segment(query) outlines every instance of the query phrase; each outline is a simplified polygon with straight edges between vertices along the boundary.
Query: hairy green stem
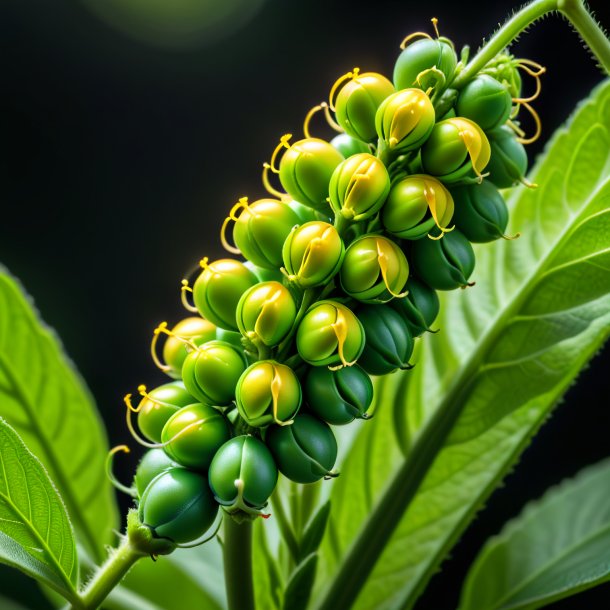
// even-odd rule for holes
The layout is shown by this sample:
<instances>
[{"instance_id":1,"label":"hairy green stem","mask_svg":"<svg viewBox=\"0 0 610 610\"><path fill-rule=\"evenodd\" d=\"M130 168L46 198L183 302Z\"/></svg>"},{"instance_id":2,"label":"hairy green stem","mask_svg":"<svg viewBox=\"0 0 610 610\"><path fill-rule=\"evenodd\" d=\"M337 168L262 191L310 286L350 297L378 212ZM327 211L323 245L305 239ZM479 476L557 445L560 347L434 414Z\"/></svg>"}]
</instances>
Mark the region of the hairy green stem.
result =
<instances>
[{"instance_id":1,"label":"hairy green stem","mask_svg":"<svg viewBox=\"0 0 610 610\"><path fill-rule=\"evenodd\" d=\"M228 605L228 610L255 610L252 565L252 524L249 520L239 524L232 517L226 517L224 521L224 537L223 544L225 580Z\"/></svg>"}]
</instances>

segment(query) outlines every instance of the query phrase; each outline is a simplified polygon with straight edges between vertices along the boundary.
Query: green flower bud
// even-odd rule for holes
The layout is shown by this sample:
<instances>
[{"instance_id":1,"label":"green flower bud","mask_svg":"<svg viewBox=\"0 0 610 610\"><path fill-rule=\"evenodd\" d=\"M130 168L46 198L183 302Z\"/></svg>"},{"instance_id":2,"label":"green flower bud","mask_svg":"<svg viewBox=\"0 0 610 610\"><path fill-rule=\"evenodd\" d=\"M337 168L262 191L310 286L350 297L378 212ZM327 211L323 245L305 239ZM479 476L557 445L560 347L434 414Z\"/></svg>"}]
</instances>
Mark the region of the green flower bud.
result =
<instances>
[{"instance_id":1,"label":"green flower bud","mask_svg":"<svg viewBox=\"0 0 610 610\"><path fill-rule=\"evenodd\" d=\"M361 153L370 153L370 149L368 145L360 140L346 134L339 134L330 141L330 144L338 150L342 155L346 159L353 155Z\"/></svg>"},{"instance_id":2,"label":"green flower bud","mask_svg":"<svg viewBox=\"0 0 610 610\"><path fill-rule=\"evenodd\" d=\"M245 265L238 261L230 259L220 259L208 265L207 258L204 258L201 263L203 269L193 287L193 300L199 312L218 327L233 331L237 330L235 315L237 304L243 293L258 282L258 278Z\"/></svg>"},{"instance_id":3,"label":"green flower bud","mask_svg":"<svg viewBox=\"0 0 610 610\"><path fill-rule=\"evenodd\" d=\"M487 74L502 84L513 98L518 98L521 96L522 80L518 69L519 61L509 54L504 53L498 55L481 70L480 74Z\"/></svg>"},{"instance_id":4,"label":"green flower bud","mask_svg":"<svg viewBox=\"0 0 610 610\"><path fill-rule=\"evenodd\" d=\"M191 353L184 362L183 371L183 379L186 389L198 400L206 404L218 406L227 406L234 400L235 384L246 368L247 364L244 354L233 345L220 341L210 341Z\"/></svg>"},{"instance_id":5,"label":"green flower bud","mask_svg":"<svg viewBox=\"0 0 610 610\"><path fill-rule=\"evenodd\" d=\"M274 423L281 425L291 424L294 417L300 408L302 397L301 387L297 377L290 367L270 360L256 362L246 369L237 382L236 393L236 402L239 413L249 426L262 427Z\"/></svg>"},{"instance_id":6,"label":"green flower bud","mask_svg":"<svg viewBox=\"0 0 610 610\"><path fill-rule=\"evenodd\" d=\"M258 284L246 291L238 303L236 316L239 329L241 333L252 341L260 341L265 345L271 347L278 345L288 334L292 328L297 314L296 304L288 289L278 282L272 281Z\"/></svg>"},{"instance_id":7,"label":"green flower bud","mask_svg":"<svg viewBox=\"0 0 610 610\"><path fill-rule=\"evenodd\" d=\"M146 488L154 478L172 468L181 468L178 464L169 457L163 449L152 449L146 452L140 461L137 467L134 482L138 498L141 498Z\"/></svg>"},{"instance_id":8,"label":"green flower bud","mask_svg":"<svg viewBox=\"0 0 610 610\"><path fill-rule=\"evenodd\" d=\"M508 188L523 180L527 171L528 163L527 153L524 146L517 139L515 135L509 127L502 127L490 133L491 157L487 169L489 173L488 179L499 188Z\"/></svg>"},{"instance_id":9,"label":"green flower bud","mask_svg":"<svg viewBox=\"0 0 610 610\"><path fill-rule=\"evenodd\" d=\"M350 366L354 364L361 354L364 347L365 340L363 327L358 319L350 309L337 302L329 300L322 300L312 305L307 311L297 329L296 341L297 351L304 361L314 366L336 365L343 366Z\"/></svg>"},{"instance_id":10,"label":"green flower bud","mask_svg":"<svg viewBox=\"0 0 610 610\"><path fill-rule=\"evenodd\" d=\"M454 213L454 204L451 194L442 183L433 177L421 174L415 174L395 182L391 189L387 200L382 210L381 219L386 230L393 235L406 239L413 240L423 238L436 228L445 233Z\"/></svg>"},{"instance_id":11,"label":"green flower bud","mask_svg":"<svg viewBox=\"0 0 610 610\"><path fill-rule=\"evenodd\" d=\"M452 290L456 288L468 286L468 279L474 270L475 262L475 256L471 244L461 232L455 230L444 235L443 239L437 240L426 239L414 242L412 250L412 263L419 277L430 286L437 290Z\"/></svg>"},{"instance_id":12,"label":"green flower bud","mask_svg":"<svg viewBox=\"0 0 610 610\"><path fill-rule=\"evenodd\" d=\"M330 144L323 140L315 138L306 138L298 141L288 148L280 160L279 174L280 182L288 194L302 204L307 205L321 212L328 213L328 187L333 170L343 161L343 156Z\"/></svg>"},{"instance_id":13,"label":"green flower bud","mask_svg":"<svg viewBox=\"0 0 610 610\"><path fill-rule=\"evenodd\" d=\"M369 376L359 365L333 371L325 367L312 367L307 375L304 387L305 399L311 411L318 417L332 425L342 425L347 424L358 418L365 418L366 411L370 407L373 397L373 386Z\"/></svg>"},{"instance_id":14,"label":"green flower bud","mask_svg":"<svg viewBox=\"0 0 610 610\"><path fill-rule=\"evenodd\" d=\"M390 81L380 74L369 72L361 74L356 69L349 74L352 78L340 90L335 100L336 119L339 125L344 129L347 134L364 142L372 142L376 139L375 116L380 104L389 96L395 92L394 87ZM345 77L336 82L336 86L345 81Z\"/></svg>"},{"instance_id":15,"label":"green flower bud","mask_svg":"<svg viewBox=\"0 0 610 610\"><path fill-rule=\"evenodd\" d=\"M383 141L386 147L397 154L418 149L424 144L433 130L435 119L435 113L434 108L428 96L422 90L410 88L399 91L386 98L377 111L375 123L379 139Z\"/></svg>"},{"instance_id":16,"label":"green flower bud","mask_svg":"<svg viewBox=\"0 0 610 610\"><path fill-rule=\"evenodd\" d=\"M294 229L287 238L283 248L283 258L284 266L290 280L296 282L302 289L326 284L338 271L341 265L345 251L343 243L337 231L331 224L319 221L306 223Z\"/></svg>"},{"instance_id":17,"label":"green flower bud","mask_svg":"<svg viewBox=\"0 0 610 610\"><path fill-rule=\"evenodd\" d=\"M253 436L238 436L225 443L217 452L210 466L209 473L209 483L216 501L223 506L230 512L241 510L248 512L255 512L264 508L275 488L278 477L278 470L270 451L263 442Z\"/></svg>"},{"instance_id":18,"label":"green flower bud","mask_svg":"<svg viewBox=\"0 0 610 610\"><path fill-rule=\"evenodd\" d=\"M230 439L231 433L228 422L219 410L211 406L195 403L179 410L168 420L162 431L162 440L165 452L175 461L188 468L204 471L208 469L214 455L221 445Z\"/></svg>"},{"instance_id":19,"label":"green flower bud","mask_svg":"<svg viewBox=\"0 0 610 610\"><path fill-rule=\"evenodd\" d=\"M289 479L298 483L311 483L328 476L337 476L332 472L337 456L337 443L331 428L325 423L312 415L302 413L297 416L293 424L285 427L271 426L267 431L265 438L266 443L270 450L280 471Z\"/></svg>"},{"instance_id":20,"label":"green flower bud","mask_svg":"<svg viewBox=\"0 0 610 610\"><path fill-rule=\"evenodd\" d=\"M509 216L507 207L503 197L495 186L485 179L481 184L457 186L452 191L456 204L455 219L456 225L469 241L476 243L483 243L492 241L504 236L507 227Z\"/></svg>"},{"instance_id":21,"label":"green flower bud","mask_svg":"<svg viewBox=\"0 0 610 610\"><path fill-rule=\"evenodd\" d=\"M378 159L369 153L361 153L352 156L341 163L335 170L331 178L329 189L329 196L331 207L336 214L341 214L344 218L354 221L366 220L376 214L382 207L388 195L390 188L390 177L384 164Z\"/></svg>"},{"instance_id":22,"label":"green flower bud","mask_svg":"<svg viewBox=\"0 0 610 610\"><path fill-rule=\"evenodd\" d=\"M511 95L505 86L489 75L481 74L469 82L460 92L457 100L456 109L458 116L464 117L473 121L485 131L494 129L504 124L510 116L512 108L512 100Z\"/></svg>"},{"instance_id":23,"label":"green flower bud","mask_svg":"<svg viewBox=\"0 0 610 610\"><path fill-rule=\"evenodd\" d=\"M347 249L340 272L341 286L348 295L362 302L369 303L384 303L395 297L400 297L409 275L409 265L404 254L398 245L388 238L379 235L371 234L356 239Z\"/></svg>"},{"instance_id":24,"label":"green flower bud","mask_svg":"<svg viewBox=\"0 0 610 610\"><path fill-rule=\"evenodd\" d=\"M390 304L403 318L409 327L411 334L415 337L422 335L425 331L429 331L432 324L438 315L440 308L440 304L438 296L435 290L426 284L420 281L413 276L410 276L405 288L408 292L407 297L400 299L394 299Z\"/></svg>"},{"instance_id":25,"label":"green flower bud","mask_svg":"<svg viewBox=\"0 0 610 610\"><path fill-rule=\"evenodd\" d=\"M402 317L391 307L366 306L358 311L358 317L365 329L366 343L365 348L359 360L359 364L368 373L372 375L385 375L400 369L404 370L410 368L409 361L413 351L414 341L408 326Z\"/></svg>"},{"instance_id":26,"label":"green flower bud","mask_svg":"<svg viewBox=\"0 0 610 610\"><path fill-rule=\"evenodd\" d=\"M428 139L421 150L421 162L425 172L437 177L445 183L454 183L469 175L473 172L482 180L482 172L486 167L490 158L490 144L485 134L477 124L467 119L459 117L443 120L435 125Z\"/></svg>"},{"instance_id":27,"label":"green flower bud","mask_svg":"<svg viewBox=\"0 0 610 610\"><path fill-rule=\"evenodd\" d=\"M457 56L449 41L429 39L418 40L408 45L402 52L396 62L393 75L393 80L397 90L413 87L419 87L426 88L440 81L441 87L452 80L457 64Z\"/></svg>"},{"instance_id":28,"label":"green flower bud","mask_svg":"<svg viewBox=\"0 0 610 610\"><path fill-rule=\"evenodd\" d=\"M168 539L175 543L182 544L191 542L198 539L212 526L218 511L218 505L214 500L205 476L182 468L169 470L159 475L148 485L141 498L138 511L139 520L151 529L155 537Z\"/></svg>"}]
</instances>

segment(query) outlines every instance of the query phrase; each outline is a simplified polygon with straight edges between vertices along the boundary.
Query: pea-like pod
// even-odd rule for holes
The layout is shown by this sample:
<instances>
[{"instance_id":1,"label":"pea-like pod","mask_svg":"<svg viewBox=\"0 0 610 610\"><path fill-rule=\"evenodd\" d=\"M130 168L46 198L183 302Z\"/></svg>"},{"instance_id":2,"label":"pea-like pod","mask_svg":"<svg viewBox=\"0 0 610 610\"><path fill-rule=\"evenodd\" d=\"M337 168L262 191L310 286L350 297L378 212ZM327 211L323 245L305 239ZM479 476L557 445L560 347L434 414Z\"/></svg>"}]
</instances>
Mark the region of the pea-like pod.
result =
<instances>
[{"instance_id":1,"label":"pea-like pod","mask_svg":"<svg viewBox=\"0 0 610 610\"><path fill-rule=\"evenodd\" d=\"M509 216L508 209L503 197L496 187L489 180L485 180L480 184L456 186L451 190L456 203L455 219L456 225L469 241L476 243L483 243L493 241L504 236L507 227Z\"/></svg>"},{"instance_id":2,"label":"pea-like pod","mask_svg":"<svg viewBox=\"0 0 610 610\"><path fill-rule=\"evenodd\" d=\"M138 499L141 498L146 488L154 478L172 468L180 468L177 462L171 459L169 455L161 448L155 448L147 451L138 464L134 478L134 483Z\"/></svg>"},{"instance_id":3,"label":"pea-like pod","mask_svg":"<svg viewBox=\"0 0 610 610\"><path fill-rule=\"evenodd\" d=\"M436 291L431 287L412 276L410 276L405 288L408 292L407 297L400 299L395 299L390 302L390 306L398 312L403 318L411 331L413 337L418 337L430 329L440 310L440 302Z\"/></svg>"},{"instance_id":4,"label":"pea-like pod","mask_svg":"<svg viewBox=\"0 0 610 610\"><path fill-rule=\"evenodd\" d=\"M297 416L292 426L271 426L266 432L265 441L272 454L280 472L289 479L298 483L312 483L328 476L337 476L332 472L337 456L337 443L334 435L329 425L310 414L302 413Z\"/></svg>"},{"instance_id":5,"label":"pea-like pod","mask_svg":"<svg viewBox=\"0 0 610 610\"><path fill-rule=\"evenodd\" d=\"M394 183L381 213L381 219L385 229L393 235L410 240L420 239L430 234L435 228L446 232L453 217L454 209L454 202L451 194L443 184L434 177L421 174L415 174L406 177Z\"/></svg>"},{"instance_id":6,"label":"pea-like pod","mask_svg":"<svg viewBox=\"0 0 610 610\"><path fill-rule=\"evenodd\" d=\"M211 527L218 513L218 505L214 499L205 476L187 469L177 468L163 472L151 481L142 495L138 510L138 515L141 522L152 530L154 536L158 538L166 538L177 544L184 544L197 540Z\"/></svg>"},{"instance_id":7,"label":"pea-like pod","mask_svg":"<svg viewBox=\"0 0 610 610\"><path fill-rule=\"evenodd\" d=\"M237 381L247 366L247 361L242 351L232 344L221 341L210 341L201 346L187 357L184 363L182 373L185 386L188 392L198 400L206 404L218 406L228 406L233 400Z\"/></svg>"},{"instance_id":8,"label":"pea-like pod","mask_svg":"<svg viewBox=\"0 0 610 610\"><path fill-rule=\"evenodd\" d=\"M475 263L475 256L471 245L467 238L457 229L444 235L443 239L437 240L426 239L414 242L412 250L412 263L419 277L430 286L437 290L451 290L469 285L468 280L474 269Z\"/></svg>"},{"instance_id":9,"label":"pea-like pod","mask_svg":"<svg viewBox=\"0 0 610 610\"><path fill-rule=\"evenodd\" d=\"M254 363L244 371L237 383L235 392L238 412L248 425L255 427L262 427L274 423L281 425L289 425L301 406L302 394L300 383L296 375L290 367L271 360L263 360Z\"/></svg>"},{"instance_id":10,"label":"pea-like pod","mask_svg":"<svg viewBox=\"0 0 610 610\"><path fill-rule=\"evenodd\" d=\"M215 500L229 512L240 510L247 512L257 512L265 507L276 486L278 477L278 470L270 451L264 443L253 436L243 435L234 438L228 441L218 450L211 463L208 475L210 487L214 495Z\"/></svg>"},{"instance_id":11,"label":"pea-like pod","mask_svg":"<svg viewBox=\"0 0 610 610\"><path fill-rule=\"evenodd\" d=\"M469 82L460 92L456 104L457 115L472 120L486 132L502 126L509 118L512 107L512 97L508 90L497 80L486 74L480 74Z\"/></svg>"},{"instance_id":12,"label":"pea-like pod","mask_svg":"<svg viewBox=\"0 0 610 610\"><path fill-rule=\"evenodd\" d=\"M302 288L309 288L325 284L331 280L338 271L341 265L345 251L344 244L337 230L331 224L320 221L313 221L294 228L286 240L283 249L283 257L284 267L290 280L296 283Z\"/></svg>"},{"instance_id":13,"label":"pea-like pod","mask_svg":"<svg viewBox=\"0 0 610 610\"><path fill-rule=\"evenodd\" d=\"M384 164L374 156L369 153L361 153L349 157L338 166L333 173L329 187L329 198L331 206L335 214L340 214L346 219L358 222L372 217L381 209L388 195L390 188L390 177Z\"/></svg>"},{"instance_id":14,"label":"pea-like pod","mask_svg":"<svg viewBox=\"0 0 610 610\"><path fill-rule=\"evenodd\" d=\"M345 425L358 418L363 418L372 402L373 396L373 387L370 377L358 364L333 371L325 367L312 367L307 374L304 386L305 399L311 411L322 420L333 425Z\"/></svg>"},{"instance_id":15,"label":"pea-like pod","mask_svg":"<svg viewBox=\"0 0 610 610\"><path fill-rule=\"evenodd\" d=\"M238 329L235 318L235 311L240 298L245 291L258 282L257 276L241 262L231 259L222 259L209 263L204 258L201 264L203 268L193 287L193 299L196 307L201 314L217 326L224 329L236 331Z\"/></svg>"},{"instance_id":16,"label":"pea-like pod","mask_svg":"<svg viewBox=\"0 0 610 610\"><path fill-rule=\"evenodd\" d=\"M329 143L338 150L346 160L353 155L363 153L370 153L369 145L364 142L345 133L335 136Z\"/></svg>"},{"instance_id":17,"label":"pea-like pod","mask_svg":"<svg viewBox=\"0 0 610 610\"><path fill-rule=\"evenodd\" d=\"M366 341L365 348L359 360L359 364L368 373L372 375L383 375L391 373L399 369L404 370L412 367L409 363L413 350L414 342L409 326L399 313L387 306L366 306L358 310L358 317L365 329Z\"/></svg>"},{"instance_id":18,"label":"pea-like pod","mask_svg":"<svg viewBox=\"0 0 610 610\"><path fill-rule=\"evenodd\" d=\"M181 409L170 418L165 425L162 432L162 441L164 450L170 457L181 465L191 469L203 471L207 470L216 452L231 436L231 432L228 422L219 410L211 406L196 403Z\"/></svg>"},{"instance_id":19,"label":"pea-like pod","mask_svg":"<svg viewBox=\"0 0 610 610\"><path fill-rule=\"evenodd\" d=\"M398 245L390 239L376 234L371 234L357 238L348 248L340 272L341 286L348 295L362 302L369 303L383 303L400 296L409 276L409 267L406 257Z\"/></svg>"},{"instance_id":20,"label":"pea-like pod","mask_svg":"<svg viewBox=\"0 0 610 610\"><path fill-rule=\"evenodd\" d=\"M413 42L406 47L399 56L394 67L393 80L397 90L413 87L421 87L425 88L436 84L440 78L442 86L452 80L457 64L457 56L449 41L425 38Z\"/></svg>"},{"instance_id":21,"label":"pea-like pod","mask_svg":"<svg viewBox=\"0 0 610 610\"><path fill-rule=\"evenodd\" d=\"M499 188L508 188L524 180L525 175L528 167L528 159L526 150L509 127L502 127L489 133L491 149L491 157L487 169L489 173L488 179Z\"/></svg>"},{"instance_id":22,"label":"pea-like pod","mask_svg":"<svg viewBox=\"0 0 610 610\"><path fill-rule=\"evenodd\" d=\"M330 300L322 300L314 304L309 308L301 321L297 330L296 339L297 351L304 361L313 366L352 366L360 356L364 348L365 341L364 330L361 323L353 312L343 304Z\"/></svg>"}]
</instances>

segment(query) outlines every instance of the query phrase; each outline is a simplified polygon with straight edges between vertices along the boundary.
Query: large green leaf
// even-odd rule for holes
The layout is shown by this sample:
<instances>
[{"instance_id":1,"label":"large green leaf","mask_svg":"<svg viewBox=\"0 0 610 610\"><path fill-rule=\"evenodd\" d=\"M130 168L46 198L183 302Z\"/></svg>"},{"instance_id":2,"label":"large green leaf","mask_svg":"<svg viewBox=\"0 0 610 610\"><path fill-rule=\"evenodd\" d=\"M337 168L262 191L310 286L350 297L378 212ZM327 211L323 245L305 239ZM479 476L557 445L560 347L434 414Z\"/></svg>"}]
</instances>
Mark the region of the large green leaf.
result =
<instances>
[{"instance_id":1,"label":"large green leaf","mask_svg":"<svg viewBox=\"0 0 610 610\"><path fill-rule=\"evenodd\" d=\"M480 553L468 574L462 595L460 610L522 610L538 608L586 589L610 580L610 564L608 553L610 544L610 459L583 471L576 477L549 491L538 501L528 505L517 519L507 524L500 535L489 540Z\"/></svg>"},{"instance_id":2,"label":"large green leaf","mask_svg":"<svg viewBox=\"0 0 610 610\"><path fill-rule=\"evenodd\" d=\"M477 247L476 287L446 294L442 300L438 334L424 337L419 348L415 370L383 379L377 388L379 413L363 430L344 464L341 477L333 484L331 521L322 548L322 561L316 593L326 609L330 603L346 606L364 578L369 577L356 602L355 608L409 608L458 536L525 447L548 413L610 334L610 83L604 82L580 108L567 127L558 132L532 176L541 187L534 190L519 189L510 199L511 230L523 232L521 239ZM388 542L373 569L370 559ZM329 597L321 594L336 582Z\"/></svg>"},{"instance_id":3,"label":"large green leaf","mask_svg":"<svg viewBox=\"0 0 610 610\"><path fill-rule=\"evenodd\" d=\"M102 425L87 389L72 365L63 354L58 341L51 331L42 324L17 282L0 266L0 413L17 431L29 448L41 461L60 491L78 535L98 560L105 556L104 545L111 541L111 533L118 523L113 491L105 475L104 462L107 451L107 443Z\"/></svg>"},{"instance_id":4,"label":"large green leaf","mask_svg":"<svg viewBox=\"0 0 610 610\"><path fill-rule=\"evenodd\" d=\"M70 600L75 600L78 581L78 562L74 537L67 513L61 498L40 462L26 447L18 435L4 420L0 419L0 561L18 569L50 586Z\"/></svg>"}]
</instances>

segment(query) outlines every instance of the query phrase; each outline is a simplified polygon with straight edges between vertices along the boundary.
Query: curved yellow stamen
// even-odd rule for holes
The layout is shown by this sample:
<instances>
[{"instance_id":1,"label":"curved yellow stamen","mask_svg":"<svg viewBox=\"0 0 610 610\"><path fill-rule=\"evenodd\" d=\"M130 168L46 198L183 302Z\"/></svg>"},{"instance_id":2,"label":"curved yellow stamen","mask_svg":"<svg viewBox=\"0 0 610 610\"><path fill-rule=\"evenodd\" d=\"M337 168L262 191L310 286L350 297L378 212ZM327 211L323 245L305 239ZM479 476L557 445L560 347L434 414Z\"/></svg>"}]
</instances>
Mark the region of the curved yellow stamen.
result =
<instances>
[{"instance_id":1,"label":"curved yellow stamen","mask_svg":"<svg viewBox=\"0 0 610 610\"><path fill-rule=\"evenodd\" d=\"M518 232L514 235L510 236L503 234L500 236L505 240L510 241L515 240L521 237L521 233L519 232Z\"/></svg>"},{"instance_id":2,"label":"curved yellow stamen","mask_svg":"<svg viewBox=\"0 0 610 610\"><path fill-rule=\"evenodd\" d=\"M534 108L527 102L523 102L521 105L526 108L532 117L534 121L536 126L536 130L533 136L526 138L522 136L518 137L517 141L524 145L528 145L538 140L542 132L542 126L540 118L538 114Z\"/></svg>"},{"instance_id":3,"label":"curved yellow stamen","mask_svg":"<svg viewBox=\"0 0 610 610\"><path fill-rule=\"evenodd\" d=\"M120 445L113 448L108 452L105 463L105 469L107 477L115 488L123 492L132 497L136 497L137 493L134 487L128 487L120 482L113 473L113 469L114 457L118 452L122 452L128 454L131 452L127 445Z\"/></svg>"},{"instance_id":4,"label":"curved yellow stamen","mask_svg":"<svg viewBox=\"0 0 610 610\"><path fill-rule=\"evenodd\" d=\"M440 38L440 36L438 28L438 18L434 17L430 19L432 20L431 21L436 34L437 38Z\"/></svg>"},{"instance_id":5,"label":"curved yellow stamen","mask_svg":"<svg viewBox=\"0 0 610 610\"><path fill-rule=\"evenodd\" d=\"M198 350L199 346L192 341L194 340L185 338L167 329L167 322L163 322L152 332L157 335L162 333L170 337L172 337L183 343L194 350Z\"/></svg>"},{"instance_id":6,"label":"curved yellow stamen","mask_svg":"<svg viewBox=\"0 0 610 610\"><path fill-rule=\"evenodd\" d=\"M402 293L395 293L389 285L388 276L388 256L389 244L384 240L376 239L376 244L378 256L377 258L383 281L389 293L396 298L403 298L408 294L408 290Z\"/></svg>"},{"instance_id":7,"label":"curved yellow stamen","mask_svg":"<svg viewBox=\"0 0 610 610\"><path fill-rule=\"evenodd\" d=\"M404 50L409 43L413 40L417 38L424 38L432 40L432 37L428 34L422 31L418 31L411 34L405 37L401 43L400 48Z\"/></svg>"},{"instance_id":8,"label":"curved yellow stamen","mask_svg":"<svg viewBox=\"0 0 610 610\"><path fill-rule=\"evenodd\" d=\"M271 185L268 174L271 169L271 166L268 162L263 163L262 182L263 186L268 193L276 197L283 202L289 202L291 199L287 194L276 189Z\"/></svg>"},{"instance_id":9,"label":"curved yellow stamen","mask_svg":"<svg viewBox=\"0 0 610 610\"><path fill-rule=\"evenodd\" d=\"M306 116L304 120L303 127L303 132L306 138L313 138L309 129L311 120L315 114L321 110L324 110L325 117L327 122L332 129L339 132L343 132L343 130L333 119L330 113L328 105L326 102L322 102L322 103L310 109Z\"/></svg>"},{"instance_id":10,"label":"curved yellow stamen","mask_svg":"<svg viewBox=\"0 0 610 610\"><path fill-rule=\"evenodd\" d=\"M189 281L186 279L181 280L181 301L184 308L193 313L198 313L198 309L188 301L186 293L188 292L192 293L193 291L189 285Z\"/></svg>"},{"instance_id":11,"label":"curved yellow stamen","mask_svg":"<svg viewBox=\"0 0 610 610\"><path fill-rule=\"evenodd\" d=\"M350 80L356 78L359 74L360 70L357 66L351 71L346 73L337 79L331 88L329 95L329 104L330 110L335 111L335 101L336 101L335 97L339 88L343 85L345 81Z\"/></svg>"},{"instance_id":12,"label":"curved yellow stamen","mask_svg":"<svg viewBox=\"0 0 610 610\"><path fill-rule=\"evenodd\" d=\"M240 249L230 244L229 243L226 237L226 231L231 221L237 222L238 218L237 213L240 210L246 210L248 207L248 197L241 197L237 203L232 207L227 218L223 222L220 233L220 238L222 246L229 252L233 254L240 255L242 254Z\"/></svg>"},{"instance_id":13,"label":"curved yellow stamen","mask_svg":"<svg viewBox=\"0 0 610 610\"><path fill-rule=\"evenodd\" d=\"M279 144L276 147L273 152L269 163L269 167L273 173L279 174L279 169L275 166L279 153L282 148L289 149L290 147L289 141L293 135L288 133L281 136Z\"/></svg>"},{"instance_id":14,"label":"curved yellow stamen","mask_svg":"<svg viewBox=\"0 0 610 610\"><path fill-rule=\"evenodd\" d=\"M154 364L162 371L166 373L170 371L171 367L165 363L161 361L157 354L157 345L160 333L161 332L153 332L153 337L151 341L150 349L150 353ZM167 325L167 322L161 323Z\"/></svg>"}]
</instances>

